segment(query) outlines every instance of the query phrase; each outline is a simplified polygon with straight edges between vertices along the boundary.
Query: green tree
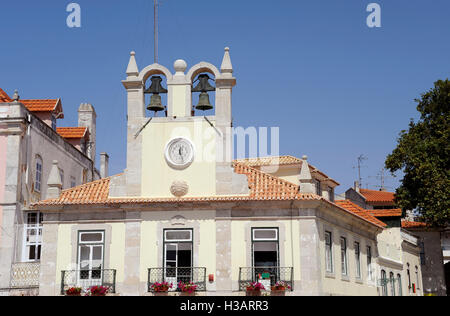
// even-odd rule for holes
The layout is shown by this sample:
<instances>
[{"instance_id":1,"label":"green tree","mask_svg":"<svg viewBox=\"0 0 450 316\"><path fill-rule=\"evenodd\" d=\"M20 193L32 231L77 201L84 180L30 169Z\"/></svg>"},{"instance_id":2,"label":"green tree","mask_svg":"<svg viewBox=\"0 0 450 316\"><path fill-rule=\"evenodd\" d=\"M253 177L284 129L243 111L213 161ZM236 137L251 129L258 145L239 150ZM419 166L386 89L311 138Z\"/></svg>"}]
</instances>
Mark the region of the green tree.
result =
<instances>
[{"instance_id":1,"label":"green tree","mask_svg":"<svg viewBox=\"0 0 450 316\"><path fill-rule=\"evenodd\" d=\"M421 99L417 99L418 105L417 110L422 114L418 121L411 120L408 131L402 131L396 148L387 158L385 167L393 173L401 170L405 174L396 193L396 204L404 210L417 210L420 214L421 220L433 226L447 226L450 221L450 208L449 197L450 183L449 170L450 144L449 140L450 128L450 83L448 79L444 81L440 80L435 83L435 87L422 95Z\"/></svg>"}]
</instances>

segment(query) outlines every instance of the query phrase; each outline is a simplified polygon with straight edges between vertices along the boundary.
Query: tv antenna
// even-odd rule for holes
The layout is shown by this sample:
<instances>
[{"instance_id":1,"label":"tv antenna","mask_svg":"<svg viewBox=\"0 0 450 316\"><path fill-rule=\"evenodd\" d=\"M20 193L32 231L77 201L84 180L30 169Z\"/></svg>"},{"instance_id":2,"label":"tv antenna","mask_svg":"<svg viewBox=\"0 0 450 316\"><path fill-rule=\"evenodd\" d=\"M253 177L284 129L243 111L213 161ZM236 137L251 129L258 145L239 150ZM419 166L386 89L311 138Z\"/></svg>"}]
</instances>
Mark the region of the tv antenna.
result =
<instances>
[{"instance_id":1,"label":"tv antenna","mask_svg":"<svg viewBox=\"0 0 450 316\"><path fill-rule=\"evenodd\" d=\"M364 156L365 155L361 155L357 158L358 164L356 168L358 169L358 179L360 187L362 187L362 182L361 169L363 164L363 160L364 161L369 159Z\"/></svg>"},{"instance_id":2,"label":"tv antenna","mask_svg":"<svg viewBox=\"0 0 450 316\"><path fill-rule=\"evenodd\" d=\"M395 178L386 174L386 169L383 167L377 175L376 177L368 177L371 178L375 178L380 181L380 185L375 186L375 187L380 188L381 191L386 191L387 188L392 189L392 187L386 186L386 180L389 178Z\"/></svg>"}]
</instances>

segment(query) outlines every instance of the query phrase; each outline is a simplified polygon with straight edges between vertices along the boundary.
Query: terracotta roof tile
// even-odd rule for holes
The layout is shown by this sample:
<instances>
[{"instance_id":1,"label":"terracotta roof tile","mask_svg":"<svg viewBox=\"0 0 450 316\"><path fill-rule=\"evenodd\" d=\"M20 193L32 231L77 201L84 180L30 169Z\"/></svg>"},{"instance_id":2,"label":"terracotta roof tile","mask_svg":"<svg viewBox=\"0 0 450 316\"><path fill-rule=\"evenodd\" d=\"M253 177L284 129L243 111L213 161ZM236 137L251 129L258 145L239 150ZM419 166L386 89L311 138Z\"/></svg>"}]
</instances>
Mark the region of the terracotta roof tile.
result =
<instances>
[{"instance_id":1,"label":"terracotta roof tile","mask_svg":"<svg viewBox=\"0 0 450 316\"><path fill-rule=\"evenodd\" d=\"M32 112L50 112L57 111L62 112L62 108L60 99L45 99L39 100L35 99L33 100L20 100L21 103L24 104L27 109Z\"/></svg>"},{"instance_id":2,"label":"terracotta roof tile","mask_svg":"<svg viewBox=\"0 0 450 316\"><path fill-rule=\"evenodd\" d=\"M5 103L10 102L12 101L6 92L4 91L0 88L0 103Z\"/></svg>"},{"instance_id":3,"label":"terracotta roof tile","mask_svg":"<svg viewBox=\"0 0 450 316\"><path fill-rule=\"evenodd\" d=\"M89 134L88 129L87 127L66 127L62 128L57 128L57 133L64 138L69 139L77 139L84 138Z\"/></svg>"},{"instance_id":4,"label":"terracotta roof tile","mask_svg":"<svg viewBox=\"0 0 450 316\"><path fill-rule=\"evenodd\" d=\"M372 215L370 213L368 210L365 210L352 202L348 200L340 200L335 202L336 204L337 205L352 212L370 222L378 226L382 227L386 227L387 225Z\"/></svg>"},{"instance_id":5,"label":"terracotta roof tile","mask_svg":"<svg viewBox=\"0 0 450 316\"><path fill-rule=\"evenodd\" d=\"M272 157L251 158L235 160L235 162L246 165L250 167L258 168L266 166L288 166L290 165L302 167L302 160L293 156L274 156ZM333 179L329 177L318 169L310 164L309 165L311 173L317 173L331 181L339 185L339 183Z\"/></svg>"},{"instance_id":6,"label":"terracotta roof tile","mask_svg":"<svg viewBox=\"0 0 450 316\"><path fill-rule=\"evenodd\" d=\"M37 208L44 206L85 205L148 204L169 203L173 203L239 201L267 201L290 200L308 200L323 201L357 217L379 227L383 227L386 225L375 218L368 213L353 209L349 209L330 202L315 194L299 192L299 187L289 182L270 175L248 166L238 163L234 163L235 173L247 175L250 192L249 195L238 195L201 197L171 198L109 198L109 192L110 178L100 180L67 190L63 191L59 199L41 201L31 206Z\"/></svg>"},{"instance_id":7,"label":"terracotta roof tile","mask_svg":"<svg viewBox=\"0 0 450 316\"><path fill-rule=\"evenodd\" d=\"M377 217L400 217L404 214L403 213L401 209L388 209L384 210L368 210L371 215Z\"/></svg>"},{"instance_id":8,"label":"terracotta roof tile","mask_svg":"<svg viewBox=\"0 0 450 316\"><path fill-rule=\"evenodd\" d=\"M402 220L402 228L424 228L428 226L426 223L420 222L416 222L408 221L404 220L403 222Z\"/></svg>"},{"instance_id":9,"label":"terracotta roof tile","mask_svg":"<svg viewBox=\"0 0 450 316\"><path fill-rule=\"evenodd\" d=\"M373 205L385 206L394 205L395 201L395 194L391 192L378 191L374 190L361 189L360 192L366 199L366 202Z\"/></svg>"}]
</instances>

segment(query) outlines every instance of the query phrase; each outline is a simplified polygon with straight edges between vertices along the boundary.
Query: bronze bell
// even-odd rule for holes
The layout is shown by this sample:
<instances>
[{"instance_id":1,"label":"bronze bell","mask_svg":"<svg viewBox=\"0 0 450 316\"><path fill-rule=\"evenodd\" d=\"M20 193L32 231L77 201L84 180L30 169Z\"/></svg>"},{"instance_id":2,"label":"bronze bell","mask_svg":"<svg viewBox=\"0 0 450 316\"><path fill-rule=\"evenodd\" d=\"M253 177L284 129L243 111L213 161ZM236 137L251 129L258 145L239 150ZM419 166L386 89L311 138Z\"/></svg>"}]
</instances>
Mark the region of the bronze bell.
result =
<instances>
[{"instance_id":1,"label":"bronze bell","mask_svg":"<svg viewBox=\"0 0 450 316\"><path fill-rule=\"evenodd\" d=\"M150 112L151 111L157 112L166 110L162 103L160 94L165 94L169 91L168 90L162 87L161 82L162 84L162 78L159 76L153 76L151 79L151 85L148 89L143 92L146 94L152 94L150 103L147 108Z\"/></svg>"},{"instance_id":2,"label":"bronze bell","mask_svg":"<svg viewBox=\"0 0 450 316\"><path fill-rule=\"evenodd\" d=\"M199 103L196 107L197 110L205 111L214 109L212 105L211 105L208 93L210 91L216 91L215 87L211 86L208 81L209 80L213 80L206 74L201 74L200 76L199 74L197 81L199 81L199 83L196 87L192 89L192 92L199 92L201 93L199 97Z\"/></svg>"}]
</instances>

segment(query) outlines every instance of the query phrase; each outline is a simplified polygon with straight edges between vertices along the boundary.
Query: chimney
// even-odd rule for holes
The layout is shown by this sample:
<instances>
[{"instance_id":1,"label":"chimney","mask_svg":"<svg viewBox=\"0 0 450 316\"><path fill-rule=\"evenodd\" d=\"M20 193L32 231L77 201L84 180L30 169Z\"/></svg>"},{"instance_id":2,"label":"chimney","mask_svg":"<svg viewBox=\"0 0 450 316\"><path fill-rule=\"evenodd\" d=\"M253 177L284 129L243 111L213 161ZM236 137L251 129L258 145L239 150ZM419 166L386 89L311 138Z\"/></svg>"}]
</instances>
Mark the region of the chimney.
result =
<instances>
[{"instance_id":1,"label":"chimney","mask_svg":"<svg viewBox=\"0 0 450 316\"><path fill-rule=\"evenodd\" d=\"M359 181L355 181L354 186L354 190L359 193L360 191L360 186Z\"/></svg>"},{"instance_id":2,"label":"chimney","mask_svg":"<svg viewBox=\"0 0 450 316\"><path fill-rule=\"evenodd\" d=\"M109 157L107 153L101 153L100 156L100 175L102 179L105 178L107 178L109 175Z\"/></svg>"},{"instance_id":3,"label":"chimney","mask_svg":"<svg viewBox=\"0 0 450 316\"><path fill-rule=\"evenodd\" d=\"M59 168L58 165L58 161L54 160L53 163L47 183L47 190L46 199L58 199L60 196L62 189L62 181Z\"/></svg>"},{"instance_id":4,"label":"chimney","mask_svg":"<svg viewBox=\"0 0 450 316\"><path fill-rule=\"evenodd\" d=\"M90 135L90 139L89 143L87 147L87 155L93 162L95 167L96 147L96 113L94 107L90 104L86 103L82 103L79 108L78 113L78 127L87 127L89 131Z\"/></svg>"}]
</instances>

